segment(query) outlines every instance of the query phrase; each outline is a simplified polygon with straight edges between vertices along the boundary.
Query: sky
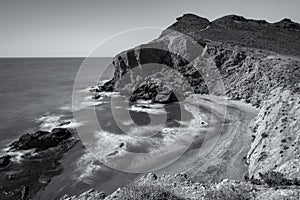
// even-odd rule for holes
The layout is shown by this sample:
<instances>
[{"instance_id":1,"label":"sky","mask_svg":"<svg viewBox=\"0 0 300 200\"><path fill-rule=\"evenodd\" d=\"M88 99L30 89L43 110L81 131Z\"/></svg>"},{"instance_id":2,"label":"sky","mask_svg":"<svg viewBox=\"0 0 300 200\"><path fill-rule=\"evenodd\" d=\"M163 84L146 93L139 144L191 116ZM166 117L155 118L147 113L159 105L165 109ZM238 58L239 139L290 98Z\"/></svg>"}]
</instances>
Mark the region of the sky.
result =
<instances>
[{"instance_id":1,"label":"sky","mask_svg":"<svg viewBox=\"0 0 300 200\"><path fill-rule=\"evenodd\" d=\"M85 57L91 54L95 48L103 48L98 55L104 57L113 56L121 51L152 40L159 35L162 29L167 27L176 21L175 19L185 13L193 13L211 20L230 14L234 14L241 15L247 18L264 19L270 22L274 22L279 21L284 18L291 18L293 21L300 22L300 0L240 0L0 0L0 57Z\"/></svg>"}]
</instances>

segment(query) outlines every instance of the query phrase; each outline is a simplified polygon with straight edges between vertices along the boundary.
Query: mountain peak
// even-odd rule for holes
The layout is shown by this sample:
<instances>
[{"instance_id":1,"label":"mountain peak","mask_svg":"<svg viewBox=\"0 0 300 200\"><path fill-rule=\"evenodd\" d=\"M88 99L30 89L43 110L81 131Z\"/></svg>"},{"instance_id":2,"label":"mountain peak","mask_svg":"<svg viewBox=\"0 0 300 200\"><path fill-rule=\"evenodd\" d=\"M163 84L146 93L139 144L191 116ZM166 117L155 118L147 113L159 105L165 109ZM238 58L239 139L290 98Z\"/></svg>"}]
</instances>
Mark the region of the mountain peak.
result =
<instances>
[{"instance_id":1,"label":"mountain peak","mask_svg":"<svg viewBox=\"0 0 300 200\"><path fill-rule=\"evenodd\" d=\"M189 13L177 18L177 21L168 28L191 36L198 41L203 41L208 40L240 46L272 51L286 55L300 55L299 51L300 45L299 38L300 24L294 22L290 19L286 18L276 23L270 23L265 20L252 19L248 19L242 16L232 14L221 17L211 22L208 19ZM163 34L168 33L167 29Z\"/></svg>"},{"instance_id":2,"label":"mountain peak","mask_svg":"<svg viewBox=\"0 0 300 200\"><path fill-rule=\"evenodd\" d=\"M182 33L187 33L194 32L199 30L204 29L210 25L212 23L206 18L200 17L196 15L191 13L188 13L175 19L178 20L173 24L167 28L173 30L178 31Z\"/></svg>"},{"instance_id":3,"label":"mountain peak","mask_svg":"<svg viewBox=\"0 0 300 200\"><path fill-rule=\"evenodd\" d=\"M222 20L227 21L225 20L230 20L243 21L247 21L247 19L242 16L237 15L233 14L229 15L227 15L216 20L214 21Z\"/></svg>"},{"instance_id":4,"label":"mountain peak","mask_svg":"<svg viewBox=\"0 0 300 200\"><path fill-rule=\"evenodd\" d=\"M223 17L217 19L213 21L213 23L220 24L228 24L236 22L243 22L245 23L250 22L254 23L253 22L257 24L268 24L268 22L264 20L258 20L252 19L248 19L242 16L231 14L233 15L227 15Z\"/></svg>"},{"instance_id":5,"label":"mountain peak","mask_svg":"<svg viewBox=\"0 0 300 200\"><path fill-rule=\"evenodd\" d=\"M288 18L285 18L280 21L273 24L275 25L275 26L283 28L298 29L300 29L300 24L295 22Z\"/></svg>"},{"instance_id":6,"label":"mountain peak","mask_svg":"<svg viewBox=\"0 0 300 200\"><path fill-rule=\"evenodd\" d=\"M185 13L187 14L183 14L183 16L178 17L175 19L179 22L186 21L196 21L194 20L200 21L198 20L208 22L210 21L206 18L201 17L197 15L190 13Z\"/></svg>"}]
</instances>

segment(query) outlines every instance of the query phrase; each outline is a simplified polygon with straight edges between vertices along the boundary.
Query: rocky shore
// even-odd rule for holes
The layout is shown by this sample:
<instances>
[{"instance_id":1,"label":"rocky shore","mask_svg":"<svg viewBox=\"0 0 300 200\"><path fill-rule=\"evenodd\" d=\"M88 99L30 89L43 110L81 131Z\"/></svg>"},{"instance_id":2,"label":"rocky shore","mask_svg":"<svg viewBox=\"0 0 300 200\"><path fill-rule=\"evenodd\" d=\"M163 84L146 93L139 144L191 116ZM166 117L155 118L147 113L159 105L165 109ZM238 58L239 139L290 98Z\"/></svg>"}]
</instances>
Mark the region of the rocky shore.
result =
<instances>
[{"instance_id":1,"label":"rocky shore","mask_svg":"<svg viewBox=\"0 0 300 200\"><path fill-rule=\"evenodd\" d=\"M185 14L153 41L121 53L114 58L115 73L113 79L93 91L97 92L117 90L129 95L131 101L142 99L163 103L181 100L186 96L175 95L187 92L199 94L205 94L220 95L217 87L209 90L202 75L198 73L197 69L216 67L221 75L226 96L233 100L243 101L252 105L259 109L259 114L254 118L250 133L241 131L241 134L250 134L252 139L248 141L251 146L247 154L242 156L247 166L248 173L240 181L227 179L215 184L216 180L204 181L201 177L189 172L182 174L163 176L159 177L155 174L151 174L109 195L106 199L299 199L300 193L299 183L300 171L300 135L300 97L300 64L299 59L300 39L300 25L288 19L275 23L269 23L263 20L254 20L234 15L226 16L211 22L204 18L191 14ZM177 71L185 78L186 82L176 78L162 69L153 69L145 80L141 74L142 66L149 63L155 63L165 65ZM96 192L90 191L84 195L70 197L66 196L62 199L101 199L105 196L95 196ZM194 39L198 44L186 43L184 36L173 33L176 31L185 34ZM209 173L210 168L202 169L202 173ZM201 169L202 165L190 167L196 169ZM203 48L193 49L195 44ZM120 81L129 74L125 82ZM170 53L176 51L180 56ZM160 81L163 74L164 81ZM226 178L226 174L221 175ZM173 98L174 94L177 98Z\"/></svg>"},{"instance_id":2,"label":"rocky shore","mask_svg":"<svg viewBox=\"0 0 300 200\"><path fill-rule=\"evenodd\" d=\"M52 177L59 174L63 170L59 162L63 155L77 143L78 139L74 135L74 131L63 128L55 128L49 132L47 131L38 131L34 133L29 133L22 136L16 141L10 144L4 155L0 159L0 199L6 199L17 200L15 199L25 200L33 198L36 194L39 191L43 188L50 182Z\"/></svg>"}]
</instances>

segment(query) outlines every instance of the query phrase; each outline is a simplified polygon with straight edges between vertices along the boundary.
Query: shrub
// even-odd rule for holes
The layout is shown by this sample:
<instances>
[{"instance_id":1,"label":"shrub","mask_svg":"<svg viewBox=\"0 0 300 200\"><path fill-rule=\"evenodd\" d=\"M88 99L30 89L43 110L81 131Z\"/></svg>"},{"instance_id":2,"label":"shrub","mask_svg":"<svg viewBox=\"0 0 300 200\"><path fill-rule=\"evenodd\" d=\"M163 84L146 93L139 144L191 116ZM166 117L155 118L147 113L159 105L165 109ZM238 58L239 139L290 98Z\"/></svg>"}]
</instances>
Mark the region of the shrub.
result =
<instances>
[{"instance_id":1,"label":"shrub","mask_svg":"<svg viewBox=\"0 0 300 200\"><path fill-rule=\"evenodd\" d=\"M151 185L145 186L141 186L134 184L127 186L123 189L122 194L124 200L142 200L140 199L147 200L183 200L183 198L180 198L170 192L165 190L160 187L155 186Z\"/></svg>"},{"instance_id":2,"label":"shrub","mask_svg":"<svg viewBox=\"0 0 300 200\"><path fill-rule=\"evenodd\" d=\"M211 187L207 189L204 200L205 199L210 200L235 200L233 199L246 200L251 199L253 196L252 191L253 189L248 184L238 183L227 183L223 184L221 183L216 186Z\"/></svg>"},{"instance_id":3,"label":"shrub","mask_svg":"<svg viewBox=\"0 0 300 200\"><path fill-rule=\"evenodd\" d=\"M273 186L281 186L300 185L300 180L298 180L297 178L291 179L289 179L285 178L283 174L279 172L270 171L264 174L259 174L262 180L268 185L272 187Z\"/></svg>"}]
</instances>

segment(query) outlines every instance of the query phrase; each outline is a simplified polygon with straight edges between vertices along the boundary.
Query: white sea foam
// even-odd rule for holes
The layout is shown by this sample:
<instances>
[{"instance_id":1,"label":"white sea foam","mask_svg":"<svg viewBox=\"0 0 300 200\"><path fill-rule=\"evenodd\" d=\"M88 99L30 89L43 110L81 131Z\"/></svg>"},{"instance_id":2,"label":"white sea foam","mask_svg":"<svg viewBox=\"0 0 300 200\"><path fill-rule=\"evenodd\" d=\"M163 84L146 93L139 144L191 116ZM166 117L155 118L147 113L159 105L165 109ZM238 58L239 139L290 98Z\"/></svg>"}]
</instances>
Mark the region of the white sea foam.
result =
<instances>
[{"instance_id":1,"label":"white sea foam","mask_svg":"<svg viewBox=\"0 0 300 200\"><path fill-rule=\"evenodd\" d=\"M156 125L140 126L135 126L129 129L128 135L139 136L143 137L146 136L152 136L158 134L164 127L164 125L162 124L160 125Z\"/></svg>"},{"instance_id":2,"label":"white sea foam","mask_svg":"<svg viewBox=\"0 0 300 200\"><path fill-rule=\"evenodd\" d=\"M165 109L164 109L162 104L145 104L147 105L139 104L135 104L137 105L133 105L128 109L131 111L140 112L144 112L155 115L163 114L167 114L166 113Z\"/></svg>"},{"instance_id":3,"label":"white sea foam","mask_svg":"<svg viewBox=\"0 0 300 200\"><path fill-rule=\"evenodd\" d=\"M38 119L37 118L37 123L38 122L42 123L39 125L40 130L45 131L50 131L54 128L59 126L61 123L66 122L61 119L63 116L64 115L46 115L48 116L44 116Z\"/></svg>"},{"instance_id":4,"label":"white sea foam","mask_svg":"<svg viewBox=\"0 0 300 200\"><path fill-rule=\"evenodd\" d=\"M100 92L96 94L100 95L100 97L119 97L120 95L120 93L118 92Z\"/></svg>"},{"instance_id":5,"label":"white sea foam","mask_svg":"<svg viewBox=\"0 0 300 200\"><path fill-rule=\"evenodd\" d=\"M117 147L119 147L123 142L125 148L129 145L133 148L139 148L143 147L145 150L147 147L154 146L158 146L159 141L155 139L151 138L134 136L132 135L119 135L104 131L100 131L102 132L96 132L95 134L95 138L98 139L97 151L98 153L99 154L95 156L98 158L107 159L104 157L109 154L116 151L117 149L118 153L115 155L121 156L123 153L122 149Z\"/></svg>"},{"instance_id":6,"label":"white sea foam","mask_svg":"<svg viewBox=\"0 0 300 200\"><path fill-rule=\"evenodd\" d=\"M84 101L86 102L82 102L81 105L84 106L80 108L83 109L87 107L91 107L96 106L103 104L103 102L101 101Z\"/></svg>"},{"instance_id":7,"label":"white sea foam","mask_svg":"<svg viewBox=\"0 0 300 200\"><path fill-rule=\"evenodd\" d=\"M87 87L87 88L79 90L80 93L90 93L90 90L95 89L95 87Z\"/></svg>"},{"instance_id":8,"label":"white sea foam","mask_svg":"<svg viewBox=\"0 0 300 200\"><path fill-rule=\"evenodd\" d=\"M122 121L122 124L126 126L129 126L135 123L131 120L127 120L129 121Z\"/></svg>"},{"instance_id":9,"label":"white sea foam","mask_svg":"<svg viewBox=\"0 0 300 200\"><path fill-rule=\"evenodd\" d=\"M172 155L180 149L188 148L195 136L204 134L207 127L205 122L206 118L199 112L197 106L188 105L184 105L186 110L190 111L195 116L191 120L183 122L181 127L163 127L162 125L152 126L154 125L130 128L128 134L121 135L112 133L106 131L96 132L93 146L94 148L92 154L95 158L105 162L110 162L117 158L121 158L122 162L127 160L126 158L133 149L136 152L144 152L147 154L141 154L135 158L134 162L131 162L131 165L142 166L148 163L154 159L154 162L158 161L164 158L168 158L168 155ZM95 171L103 169L99 165L94 166L94 162L88 163L81 160L80 168L84 168L84 173L79 177L82 179L92 176ZM159 132L158 137L145 137L146 133L142 131L152 131ZM131 125L132 121L126 121L122 123ZM161 105L157 106L161 108Z\"/></svg>"},{"instance_id":10,"label":"white sea foam","mask_svg":"<svg viewBox=\"0 0 300 200\"><path fill-rule=\"evenodd\" d=\"M13 162L21 163L23 159L23 156L27 154L34 155L35 153L34 154L35 149L25 150L11 151L11 148L9 147L7 147L0 150L0 156L8 155L12 157L11 158L10 160Z\"/></svg>"},{"instance_id":11,"label":"white sea foam","mask_svg":"<svg viewBox=\"0 0 300 200\"><path fill-rule=\"evenodd\" d=\"M94 135L98 141L96 147L97 145L97 150L96 157L105 160L110 159L110 157L119 157L121 158L128 154L127 147L130 147L130 149L142 150L144 152L148 152L147 156L144 155L138 159L137 165L142 165L143 162L149 162L149 159L158 157L158 159L163 156L183 148L188 148L188 147L195 136L204 134L206 126L203 119L198 111L196 111L197 108L189 106L185 106L187 110L193 111L194 118L184 123L185 126L179 127L173 127L167 128L160 125L156 126L135 127L129 130L128 134L124 135L120 135L107 132L98 132ZM142 131L154 131L160 133L160 137L144 137L145 133ZM109 158L105 157L109 155Z\"/></svg>"},{"instance_id":12,"label":"white sea foam","mask_svg":"<svg viewBox=\"0 0 300 200\"><path fill-rule=\"evenodd\" d=\"M70 123L59 126L61 128L76 128L81 126L85 124L84 122L75 122L75 120L70 120Z\"/></svg>"},{"instance_id":13,"label":"white sea foam","mask_svg":"<svg viewBox=\"0 0 300 200\"><path fill-rule=\"evenodd\" d=\"M38 119L37 118L37 122L40 122L39 128L43 131L50 131L55 128L76 128L83 125L85 123L83 122L77 122L73 119L63 119L64 116L62 115L46 115L48 116L44 116Z\"/></svg>"},{"instance_id":14,"label":"white sea foam","mask_svg":"<svg viewBox=\"0 0 300 200\"><path fill-rule=\"evenodd\" d=\"M89 152L85 152L85 154L79 158L79 159L77 162L77 172L75 176L73 178L78 181L82 181L86 183L88 183L90 182L90 178L94 176L93 175L102 169L104 169L100 164L99 162L95 162L97 161L93 155L93 154ZM78 172L79 175L77 175Z\"/></svg>"},{"instance_id":15,"label":"white sea foam","mask_svg":"<svg viewBox=\"0 0 300 200\"><path fill-rule=\"evenodd\" d=\"M61 110L68 111L72 111L72 107L69 105L64 106L60 107Z\"/></svg>"},{"instance_id":16,"label":"white sea foam","mask_svg":"<svg viewBox=\"0 0 300 200\"><path fill-rule=\"evenodd\" d=\"M99 82L96 84L100 86L111 80L108 79L106 80L97 81Z\"/></svg>"},{"instance_id":17,"label":"white sea foam","mask_svg":"<svg viewBox=\"0 0 300 200\"><path fill-rule=\"evenodd\" d=\"M0 150L0 157L5 156L10 149L10 147L7 147Z\"/></svg>"},{"instance_id":18,"label":"white sea foam","mask_svg":"<svg viewBox=\"0 0 300 200\"><path fill-rule=\"evenodd\" d=\"M21 163L23 159L23 157L25 154L29 154L33 155L33 153L35 150L36 149L32 149L30 150L24 150L12 151L8 151L6 154L11 156L11 161L14 162Z\"/></svg>"},{"instance_id":19,"label":"white sea foam","mask_svg":"<svg viewBox=\"0 0 300 200\"><path fill-rule=\"evenodd\" d=\"M83 99L85 100L81 102L78 104L72 106L74 107L68 106L70 105L60 107L61 110L73 112L79 111L87 108L101 105L106 102L100 101L104 98L101 98L96 100L92 98L94 97L90 96L88 96Z\"/></svg>"},{"instance_id":20,"label":"white sea foam","mask_svg":"<svg viewBox=\"0 0 300 200\"><path fill-rule=\"evenodd\" d=\"M137 100L137 103L140 104L151 104L152 101L150 100Z\"/></svg>"}]
</instances>

